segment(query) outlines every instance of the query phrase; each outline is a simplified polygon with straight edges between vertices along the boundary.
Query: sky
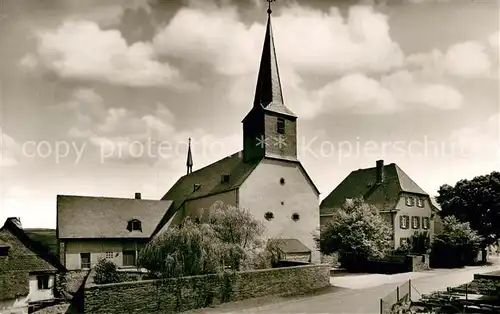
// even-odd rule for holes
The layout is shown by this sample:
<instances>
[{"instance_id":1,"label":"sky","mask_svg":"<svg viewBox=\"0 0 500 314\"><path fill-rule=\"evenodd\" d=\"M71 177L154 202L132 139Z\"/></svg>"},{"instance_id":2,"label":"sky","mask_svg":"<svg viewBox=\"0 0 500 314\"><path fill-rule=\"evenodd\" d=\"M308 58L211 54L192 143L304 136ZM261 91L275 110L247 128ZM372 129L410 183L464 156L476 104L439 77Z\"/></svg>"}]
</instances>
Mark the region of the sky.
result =
<instances>
[{"instance_id":1,"label":"sky","mask_svg":"<svg viewBox=\"0 0 500 314\"><path fill-rule=\"evenodd\" d=\"M144 199L160 199L186 170L187 141L191 138L195 170L242 149L242 120L252 105L265 29L267 1L261 0L122 1L118 0L0 0L0 77L1 189L0 220L19 216L24 227L56 227L56 195L131 197L139 191ZM420 186L431 195L436 195L440 186L500 169L499 84L499 5L494 0L278 1L273 3L273 30L285 103L298 117L298 156L324 198L352 171L375 166L376 160L397 164Z\"/></svg>"}]
</instances>

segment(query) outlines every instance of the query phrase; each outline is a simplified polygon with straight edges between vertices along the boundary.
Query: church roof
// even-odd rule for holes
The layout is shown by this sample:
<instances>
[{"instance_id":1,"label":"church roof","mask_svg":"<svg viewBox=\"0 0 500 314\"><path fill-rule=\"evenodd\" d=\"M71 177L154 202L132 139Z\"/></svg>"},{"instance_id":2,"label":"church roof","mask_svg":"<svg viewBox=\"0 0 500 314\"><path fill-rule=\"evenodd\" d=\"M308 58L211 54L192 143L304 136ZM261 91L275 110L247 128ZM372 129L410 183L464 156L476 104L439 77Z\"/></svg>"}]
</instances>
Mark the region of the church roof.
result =
<instances>
[{"instance_id":1,"label":"church roof","mask_svg":"<svg viewBox=\"0 0 500 314\"><path fill-rule=\"evenodd\" d=\"M269 11L265 37L260 64L254 100L254 107L258 108L262 108L269 111L290 116L297 117L294 113L284 105L282 89L280 79L276 54L271 22L271 15Z\"/></svg>"},{"instance_id":2,"label":"church roof","mask_svg":"<svg viewBox=\"0 0 500 314\"><path fill-rule=\"evenodd\" d=\"M171 205L173 201L166 201L122 198L57 195L57 224L58 238L62 239L97 238L142 238L146 239L150 238L153 232L164 216ZM128 221L136 219L141 222L142 231L131 231L127 230Z\"/></svg>"},{"instance_id":3,"label":"church roof","mask_svg":"<svg viewBox=\"0 0 500 314\"><path fill-rule=\"evenodd\" d=\"M356 198L363 197L369 203L376 205L383 210L393 210L401 192L413 193L428 196L428 194L421 188L399 167L396 164L393 163L383 166L384 178L381 184L376 184L376 167L361 169L351 172L320 204L320 214L330 214L334 208L339 208L346 198Z\"/></svg>"},{"instance_id":4,"label":"church roof","mask_svg":"<svg viewBox=\"0 0 500 314\"><path fill-rule=\"evenodd\" d=\"M240 151L217 161L207 166L181 177L170 189L161 200L173 200L175 204L171 209L167 215L169 219L186 200L199 198L211 195L219 194L225 192L238 188L261 161L257 160L250 162L244 162L243 157L243 152ZM223 183L222 175L228 175L228 181ZM198 185L196 190L194 185Z\"/></svg>"}]
</instances>

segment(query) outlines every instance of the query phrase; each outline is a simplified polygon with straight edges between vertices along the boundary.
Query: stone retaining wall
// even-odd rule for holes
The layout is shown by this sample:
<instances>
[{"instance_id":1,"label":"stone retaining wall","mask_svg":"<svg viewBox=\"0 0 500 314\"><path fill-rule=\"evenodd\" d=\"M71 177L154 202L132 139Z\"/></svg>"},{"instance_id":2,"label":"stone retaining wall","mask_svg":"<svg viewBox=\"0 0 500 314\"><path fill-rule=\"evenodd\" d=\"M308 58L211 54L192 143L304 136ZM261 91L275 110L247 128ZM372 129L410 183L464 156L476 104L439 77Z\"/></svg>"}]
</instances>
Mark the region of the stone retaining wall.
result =
<instances>
[{"instance_id":1,"label":"stone retaining wall","mask_svg":"<svg viewBox=\"0 0 500 314\"><path fill-rule=\"evenodd\" d=\"M289 295L305 293L325 287L330 286L330 265L312 265L230 273L176 278L163 280L150 280L102 285L96 285L87 281L84 299L85 313L175 313L222 303L270 295Z\"/></svg>"}]
</instances>

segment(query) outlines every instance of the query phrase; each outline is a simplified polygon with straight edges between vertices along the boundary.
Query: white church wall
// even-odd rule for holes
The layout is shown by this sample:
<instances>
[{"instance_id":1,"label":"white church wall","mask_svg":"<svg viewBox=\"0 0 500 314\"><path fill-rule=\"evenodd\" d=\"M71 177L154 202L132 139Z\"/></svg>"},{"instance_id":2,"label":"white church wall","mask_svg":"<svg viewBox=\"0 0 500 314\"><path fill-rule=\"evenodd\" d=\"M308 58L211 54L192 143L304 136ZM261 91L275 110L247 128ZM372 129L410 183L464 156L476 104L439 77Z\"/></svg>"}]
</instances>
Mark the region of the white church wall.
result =
<instances>
[{"instance_id":1,"label":"white church wall","mask_svg":"<svg viewBox=\"0 0 500 314\"><path fill-rule=\"evenodd\" d=\"M315 247L312 234L319 228L319 196L299 165L294 163L275 160L265 159L256 168L239 189L239 207L249 209L255 218L263 221L267 227L266 237L273 238L294 238L299 240L313 251L312 261L320 263L320 255ZM273 213L274 218L269 221L264 218L267 212ZM298 222L291 219L294 213L300 214ZM284 184L279 183L281 178L285 180Z\"/></svg>"}]
</instances>

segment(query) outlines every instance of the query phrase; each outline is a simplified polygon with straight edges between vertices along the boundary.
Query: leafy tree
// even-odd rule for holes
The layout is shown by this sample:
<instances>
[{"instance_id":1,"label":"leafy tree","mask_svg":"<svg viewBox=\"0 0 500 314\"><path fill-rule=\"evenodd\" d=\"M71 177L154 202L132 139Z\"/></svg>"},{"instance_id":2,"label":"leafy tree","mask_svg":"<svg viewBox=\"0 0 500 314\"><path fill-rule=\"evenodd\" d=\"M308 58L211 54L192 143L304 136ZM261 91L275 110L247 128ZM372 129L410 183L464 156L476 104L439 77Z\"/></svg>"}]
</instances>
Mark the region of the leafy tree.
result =
<instances>
[{"instance_id":1,"label":"leafy tree","mask_svg":"<svg viewBox=\"0 0 500 314\"><path fill-rule=\"evenodd\" d=\"M146 268L156 276L165 278L215 273L223 270L223 263L225 251L224 244L215 237L212 229L206 224L197 224L187 219L179 226L173 226L150 241L140 253L138 260L138 266Z\"/></svg>"},{"instance_id":2,"label":"leafy tree","mask_svg":"<svg viewBox=\"0 0 500 314\"><path fill-rule=\"evenodd\" d=\"M242 263L246 262L250 257L250 255L254 255L262 253L265 254L265 252L261 252L264 245L261 238L265 230L263 223L255 219L249 211L225 204L219 200L210 208L209 223L215 237L224 244L227 253L225 261L227 265L236 270L238 270L243 267Z\"/></svg>"},{"instance_id":3,"label":"leafy tree","mask_svg":"<svg viewBox=\"0 0 500 314\"><path fill-rule=\"evenodd\" d=\"M469 222L462 222L453 216L448 216L443 219L443 229L442 233L436 236L433 245L433 255L435 256L448 266L461 266L473 262L475 256L482 243L483 239L476 231L471 228Z\"/></svg>"},{"instance_id":4,"label":"leafy tree","mask_svg":"<svg viewBox=\"0 0 500 314\"><path fill-rule=\"evenodd\" d=\"M225 243L235 244L246 250L251 250L262 246L262 242L260 239L266 229L262 222L255 219L249 211L225 204L219 201L212 206L210 210L209 223L214 232L215 236Z\"/></svg>"},{"instance_id":5,"label":"leafy tree","mask_svg":"<svg viewBox=\"0 0 500 314\"><path fill-rule=\"evenodd\" d=\"M391 250L392 244L392 231L391 227L380 215L375 207L365 203L362 199L347 200L339 210L335 211L332 221L331 221L321 228L319 236L315 236L316 243L322 253L329 254L338 252L341 263L345 267L346 262L345 257L352 256L357 260L378 259L382 258Z\"/></svg>"},{"instance_id":6,"label":"leafy tree","mask_svg":"<svg viewBox=\"0 0 500 314\"><path fill-rule=\"evenodd\" d=\"M483 245L493 244L500 236L500 172L495 171L487 175L478 176L470 180L460 180L454 186L444 185L440 187L437 200L442 209L441 217L454 216L463 222L469 222L472 229L477 230L483 238Z\"/></svg>"},{"instance_id":7,"label":"leafy tree","mask_svg":"<svg viewBox=\"0 0 500 314\"><path fill-rule=\"evenodd\" d=\"M478 249L483 239L476 231L471 228L469 222L460 222L456 217L452 216L444 217L443 224L443 232L436 237L436 241L441 241L451 246L458 247L469 247L473 249Z\"/></svg>"},{"instance_id":8,"label":"leafy tree","mask_svg":"<svg viewBox=\"0 0 500 314\"><path fill-rule=\"evenodd\" d=\"M120 282L121 280L120 274L118 273L116 264L109 260L102 258L96 263L95 269L94 282L98 284L104 284Z\"/></svg>"},{"instance_id":9,"label":"leafy tree","mask_svg":"<svg viewBox=\"0 0 500 314\"><path fill-rule=\"evenodd\" d=\"M273 247L261 241L265 228L262 223L254 219L248 211L232 206L227 206L220 202L216 202L210 209L208 220L203 223L201 219L194 223L188 216L181 225L172 227L156 237L141 251L138 261L138 265L151 271L154 275L164 277L171 277L195 275L222 272L226 267L235 270L254 268L267 268L272 265Z\"/></svg>"}]
</instances>

